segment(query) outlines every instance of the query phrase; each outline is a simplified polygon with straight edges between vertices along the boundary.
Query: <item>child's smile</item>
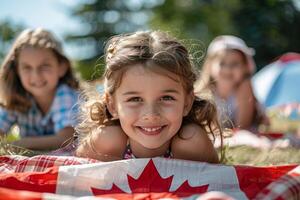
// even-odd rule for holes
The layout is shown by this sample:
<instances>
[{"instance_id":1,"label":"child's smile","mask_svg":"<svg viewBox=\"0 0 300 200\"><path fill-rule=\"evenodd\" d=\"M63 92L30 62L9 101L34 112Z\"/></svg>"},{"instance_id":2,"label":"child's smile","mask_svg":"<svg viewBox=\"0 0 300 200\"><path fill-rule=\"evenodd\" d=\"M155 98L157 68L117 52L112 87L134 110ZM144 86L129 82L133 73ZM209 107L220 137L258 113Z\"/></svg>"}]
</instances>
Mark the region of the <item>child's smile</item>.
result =
<instances>
[{"instance_id":1,"label":"child's smile","mask_svg":"<svg viewBox=\"0 0 300 200\"><path fill-rule=\"evenodd\" d=\"M152 136L159 135L163 129L164 127L165 129L166 125L164 126L149 127L145 127L139 126L138 127L144 135L145 134L149 136Z\"/></svg>"}]
</instances>

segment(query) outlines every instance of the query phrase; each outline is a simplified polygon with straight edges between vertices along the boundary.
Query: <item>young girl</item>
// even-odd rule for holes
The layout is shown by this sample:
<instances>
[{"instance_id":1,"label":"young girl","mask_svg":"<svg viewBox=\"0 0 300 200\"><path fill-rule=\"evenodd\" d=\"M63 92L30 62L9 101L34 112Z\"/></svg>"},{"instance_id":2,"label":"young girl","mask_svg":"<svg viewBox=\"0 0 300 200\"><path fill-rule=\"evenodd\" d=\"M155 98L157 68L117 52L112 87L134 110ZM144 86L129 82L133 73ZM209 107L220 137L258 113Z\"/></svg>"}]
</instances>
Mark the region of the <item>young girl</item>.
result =
<instances>
[{"instance_id":1,"label":"young girl","mask_svg":"<svg viewBox=\"0 0 300 200\"><path fill-rule=\"evenodd\" d=\"M1 83L1 94L0 98L1 102L0 111L0 136L6 134L14 124L18 125L20 132L21 139L13 144L32 149L54 149L60 147L62 144L73 136L74 117L76 110L73 105L77 102L78 92L78 83L73 74L69 60L63 53L61 45L51 33L40 28L31 30L31 29L24 30L15 41L10 51L4 60L1 69L0 79Z\"/></svg>"},{"instance_id":2,"label":"young girl","mask_svg":"<svg viewBox=\"0 0 300 200\"><path fill-rule=\"evenodd\" d=\"M106 69L104 76L104 94L95 93L87 93L85 101L82 106L81 122L76 128L79 138L79 146L76 153L78 156L94 158L105 161L121 159L152 157L158 156L213 162L218 162L218 156L207 134L211 134L214 138L214 133L221 134L214 105L208 101L195 96L193 85L196 79L195 71L188 51L183 45L163 32L155 31L139 32L114 37L108 42L105 55Z\"/></svg>"},{"instance_id":3,"label":"young girl","mask_svg":"<svg viewBox=\"0 0 300 200\"><path fill-rule=\"evenodd\" d=\"M246 45L244 41L234 36L227 35L225 36L219 36L212 41L208 48L207 55L203 67L203 71L201 79L197 82L196 91L203 91L208 88L212 92L218 107L222 124L226 127L230 128L253 129L257 124L260 110L259 110L257 102L254 96L250 80L251 75L255 70L255 65L252 56L254 55L254 51Z\"/></svg>"}]
</instances>

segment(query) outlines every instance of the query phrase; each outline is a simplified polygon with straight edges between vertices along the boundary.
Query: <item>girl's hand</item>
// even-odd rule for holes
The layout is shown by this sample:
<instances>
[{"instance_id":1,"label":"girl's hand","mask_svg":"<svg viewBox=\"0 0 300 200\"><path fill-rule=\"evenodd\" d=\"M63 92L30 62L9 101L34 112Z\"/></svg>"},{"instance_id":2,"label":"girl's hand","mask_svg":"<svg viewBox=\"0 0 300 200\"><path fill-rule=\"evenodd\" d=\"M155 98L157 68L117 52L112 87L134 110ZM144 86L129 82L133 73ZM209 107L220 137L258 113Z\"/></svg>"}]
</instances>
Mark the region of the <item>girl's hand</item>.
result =
<instances>
[{"instance_id":1,"label":"girl's hand","mask_svg":"<svg viewBox=\"0 0 300 200\"><path fill-rule=\"evenodd\" d=\"M52 150L60 148L63 144L73 138L74 129L71 127L66 127L62 129L59 132L54 135L38 136L30 136L24 137L19 140L13 142L12 144L18 146L29 149L34 150Z\"/></svg>"}]
</instances>

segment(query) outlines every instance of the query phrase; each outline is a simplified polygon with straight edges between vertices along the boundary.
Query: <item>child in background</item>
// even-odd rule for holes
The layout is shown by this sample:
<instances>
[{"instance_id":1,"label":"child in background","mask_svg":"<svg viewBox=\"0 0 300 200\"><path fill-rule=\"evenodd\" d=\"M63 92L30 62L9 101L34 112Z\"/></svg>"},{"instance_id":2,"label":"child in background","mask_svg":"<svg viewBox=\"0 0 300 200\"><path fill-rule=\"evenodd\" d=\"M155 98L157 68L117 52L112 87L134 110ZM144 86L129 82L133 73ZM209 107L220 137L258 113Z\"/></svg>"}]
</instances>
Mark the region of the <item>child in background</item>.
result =
<instances>
[{"instance_id":1,"label":"child in background","mask_svg":"<svg viewBox=\"0 0 300 200\"><path fill-rule=\"evenodd\" d=\"M196 88L197 91L203 92L207 89L212 92L212 94L217 104L220 115L220 119L223 125L228 128L237 128L255 131L259 122L260 122L263 115L255 97L252 88L250 79L255 69L255 64L252 57L254 54L254 50L248 47L243 40L234 36L225 35L215 38L209 45L206 58L203 67L201 79L197 81Z\"/></svg>"},{"instance_id":2,"label":"child in background","mask_svg":"<svg viewBox=\"0 0 300 200\"><path fill-rule=\"evenodd\" d=\"M15 124L19 127L21 139L13 144L26 148L40 150L57 149L66 141L72 138L74 131L73 127L74 123L74 117L76 110L74 106L77 101L78 95L78 82L73 75L71 65L69 60L63 53L61 45L55 37L50 32L40 28L24 30L16 39L10 51L6 57L1 67L0 82L1 80L1 94L0 98L1 102L0 111L0 136L4 136L10 129Z\"/></svg>"},{"instance_id":3,"label":"child in background","mask_svg":"<svg viewBox=\"0 0 300 200\"><path fill-rule=\"evenodd\" d=\"M156 31L146 31L113 37L108 43L105 56L106 68L104 76L104 94L99 94L96 90L86 93L86 98L82 105L81 122L76 128L79 139L79 146L75 155L106 161L124 159L163 156L161 157L195 160L215 163L219 161L218 156L208 135L215 134L222 135L217 118L215 105L208 101L195 96L193 84L196 80L196 74L189 53L185 47L175 39L162 32Z\"/></svg>"}]
</instances>

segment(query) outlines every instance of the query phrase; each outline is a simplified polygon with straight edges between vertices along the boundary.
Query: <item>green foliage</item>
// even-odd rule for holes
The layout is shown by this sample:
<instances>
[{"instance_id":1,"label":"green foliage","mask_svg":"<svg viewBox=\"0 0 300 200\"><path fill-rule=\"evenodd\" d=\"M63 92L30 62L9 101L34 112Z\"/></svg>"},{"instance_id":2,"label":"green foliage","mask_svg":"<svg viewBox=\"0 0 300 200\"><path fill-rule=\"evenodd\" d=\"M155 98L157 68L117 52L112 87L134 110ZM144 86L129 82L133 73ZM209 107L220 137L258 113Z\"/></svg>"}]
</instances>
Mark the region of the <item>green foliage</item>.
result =
<instances>
[{"instance_id":1,"label":"green foliage","mask_svg":"<svg viewBox=\"0 0 300 200\"><path fill-rule=\"evenodd\" d=\"M225 161L224 163L226 164L233 165L238 165L242 164L245 165L262 166L279 165L296 164L300 164L300 153L299 149L290 147L282 149L278 148L266 149L259 149L246 146L239 146L237 147L232 147L228 148L226 152L226 156L231 159Z\"/></svg>"},{"instance_id":2,"label":"green foliage","mask_svg":"<svg viewBox=\"0 0 300 200\"><path fill-rule=\"evenodd\" d=\"M104 73L104 64L103 59L99 58L100 59L94 58L90 58L92 59L79 60L74 63L76 71L79 71L82 79L90 81L97 79Z\"/></svg>"},{"instance_id":3,"label":"green foliage","mask_svg":"<svg viewBox=\"0 0 300 200\"><path fill-rule=\"evenodd\" d=\"M239 2L238 0L218 1L201 1L189 0L185 1L177 0L166 0L164 4L158 6L153 10L154 14L149 24L155 29L167 30L173 32L178 36L180 32L182 38L190 38L199 39L203 41L210 41L215 35L224 34L231 32L234 32L234 28L232 25L231 14L238 6Z\"/></svg>"},{"instance_id":4,"label":"green foliage","mask_svg":"<svg viewBox=\"0 0 300 200\"><path fill-rule=\"evenodd\" d=\"M201 47L200 51L205 52L206 47L213 38L222 34L232 34L240 37L245 40L247 44L256 50L255 59L257 63L258 69L283 53L290 51L299 51L300 47L300 42L299 38L300 32L300 11L296 9L293 0L213 0L142 0L138 1L134 0L125 1L117 0L94 0L77 5L72 11L72 16L78 18L82 23L82 32L67 37L68 41L79 45L92 47L93 51L83 60L77 62L77 68L82 72L84 79L95 79L101 75L100 73L93 77L95 61L103 55L103 47L105 43L112 35L149 28L162 30L170 32L175 36L184 39L193 39L195 43L199 43ZM99 72L103 72L102 68Z\"/></svg>"},{"instance_id":5,"label":"green foliage","mask_svg":"<svg viewBox=\"0 0 300 200\"><path fill-rule=\"evenodd\" d=\"M280 56L282 54L290 51L299 52L300 46L300 42L299 38L300 32L300 11L295 6L292 0L286 0L282 1L274 0L244 0L238 11L233 14L234 18L234 26L236 27L237 31L242 38L246 40L249 45L255 48L256 52L256 57L257 62L260 67L272 61L276 57Z\"/></svg>"},{"instance_id":6,"label":"green foliage","mask_svg":"<svg viewBox=\"0 0 300 200\"><path fill-rule=\"evenodd\" d=\"M80 4L78 4L72 11L72 16L78 18L82 22L83 32L67 36L67 41L83 46L88 46L93 48L93 52L84 59L76 62L76 67L81 73L83 78L90 80L96 79L102 75L103 71L103 64L97 60L103 56L104 44L111 36L122 33L130 32L145 28L148 15L146 14L148 9L153 6L151 2L146 0L140 1L132 1L110 0L99 0ZM95 64L97 70L95 71Z\"/></svg>"},{"instance_id":7,"label":"green foliage","mask_svg":"<svg viewBox=\"0 0 300 200\"><path fill-rule=\"evenodd\" d=\"M8 141L6 138L0 137L0 156L5 155L20 155L29 156L34 155L34 152L28 149L25 149L14 145L9 142Z\"/></svg>"},{"instance_id":8,"label":"green foliage","mask_svg":"<svg viewBox=\"0 0 300 200\"><path fill-rule=\"evenodd\" d=\"M17 35L18 34L23 30L23 25L17 24L15 24L8 20L2 20L4 21L0 21L0 60L1 64L10 47L13 41Z\"/></svg>"},{"instance_id":9,"label":"green foliage","mask_svg":"<svg viewBox=\"0 0 300 200\"><path fill-rule=\"evenodd\" d=\"M281 1L275 0L229 0L225 1L221 0L188 0L184 1L178 0L166 0L165 2L154 9L154 14L150 24L153 28L157 29L168 30L175 33L177 36L179 31L182 38L193 38L202 40L207 46L214 37L223 34L232 34L240 37L245 40L247 44L256 50L255 60L257 61L258 68L260 68L275 58L286 52L293 51L299 51L300 47L300 42L299 38L300 32L300 11L296 9L293 0L285 0Z\"/></svg>"}]
</instances>

